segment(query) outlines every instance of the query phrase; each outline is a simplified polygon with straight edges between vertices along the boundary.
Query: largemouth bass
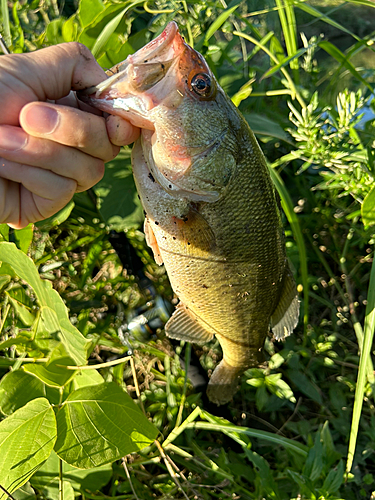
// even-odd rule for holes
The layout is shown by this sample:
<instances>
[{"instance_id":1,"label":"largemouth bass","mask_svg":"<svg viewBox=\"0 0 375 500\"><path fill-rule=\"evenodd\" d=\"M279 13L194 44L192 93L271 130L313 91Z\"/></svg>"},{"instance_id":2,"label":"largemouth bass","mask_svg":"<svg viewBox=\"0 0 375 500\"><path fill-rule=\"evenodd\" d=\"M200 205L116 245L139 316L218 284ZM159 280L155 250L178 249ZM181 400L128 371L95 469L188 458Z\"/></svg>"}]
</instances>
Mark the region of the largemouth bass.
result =
<instances>
[{"instance_id":1,"label":"largemouth bass","mask_svg":"<svg viewBox=\"0 0 375 500\"><path fill-rule=\"evenodd\" d=\"M223 358L212 374L207 391L209 399L217 404L227 403L236 391L239 376L249 367L259 364L259 355L270 328L278 341L290 334L298 323L299 305L295 283L287 261L277 196L262 153L252 132L241 114L218 84L203 57L184 42L175 23L171 21L160 36L110 70L112 76L97 86L86 91L88 101L99 109L125 118L142 129L141 137L133 146L132 161L136 185L145 213L145 235L157 263L165 265L172 287L180 301L164 330L170 338L204 344L216 336L223 350Z\"/></svg>"}]
</instances>

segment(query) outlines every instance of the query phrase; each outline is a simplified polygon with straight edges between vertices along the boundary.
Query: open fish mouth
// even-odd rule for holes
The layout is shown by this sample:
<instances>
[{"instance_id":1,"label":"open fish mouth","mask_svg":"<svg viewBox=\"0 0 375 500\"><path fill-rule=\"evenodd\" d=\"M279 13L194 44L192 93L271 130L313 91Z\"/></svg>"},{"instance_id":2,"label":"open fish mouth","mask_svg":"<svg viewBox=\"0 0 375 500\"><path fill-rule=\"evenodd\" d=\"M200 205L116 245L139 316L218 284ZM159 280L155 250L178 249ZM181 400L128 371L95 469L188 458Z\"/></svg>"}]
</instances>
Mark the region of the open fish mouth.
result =
<instances>
[{"instance_id":1,"label":"open fish mouth","mask_svg":"<svg viewBox=\"0 0 375 500\"><path fill-rule=\"evenodd\" d=\"M153 130L154 126L150 121L148 113L166 97L175 83L175 77L172 76L173 70L178 64L179 56L188 48L178 31L178 25L174 22L170 22L161 34L142 48L132 55L128 56L126 60L116 65L107 72L110 77L97 85L84 90L79 93L79 97L84 101L92 104L103 111L125 117L135 125L144 128Z\"/></svg>"},{"instance_id":2,"label":"open fish mouth","mask_svg":"<svg viewBox=\"0 0 375 500\"><path fill-rule=\"evenodd\" d=\"M206 182L198 173L201 163L207 163L206 158L216 154L227 131L227 124L207 132L206 122L202 112L202 103L215 99L217 90L216 82L203 57L186 43L180 34L176 23L171 21L160 35L122 62L112 68L110 77L101 83L82 92L84 101L107 113L123 117L134 125L142 129L142 147L150 171L153 177L163 188L166 192L176 197L188 195L198 201L206 200L213 201L219 197L218 192L212 189L212 181L209 175ZM200 113L202 119L195 118ZM197 128L194 122L199 122Z\"/></svg>"}]
</instances>

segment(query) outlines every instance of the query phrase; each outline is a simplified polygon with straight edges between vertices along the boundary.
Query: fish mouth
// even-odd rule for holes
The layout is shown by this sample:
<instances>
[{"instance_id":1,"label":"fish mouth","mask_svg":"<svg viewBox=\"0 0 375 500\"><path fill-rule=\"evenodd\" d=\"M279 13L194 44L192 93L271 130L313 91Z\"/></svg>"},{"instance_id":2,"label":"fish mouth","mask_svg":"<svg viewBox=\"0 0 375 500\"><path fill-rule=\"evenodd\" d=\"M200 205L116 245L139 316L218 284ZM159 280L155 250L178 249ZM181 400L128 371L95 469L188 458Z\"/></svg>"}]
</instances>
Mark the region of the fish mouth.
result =
<instances>
[{"instance_id":1,"label":"fish mouth","mask_svg":"<svg viewBox=\"0 0 375 500\"><path fill-rule=\"evenodd\" d=\"M80 99L106 112L124 117L136 126L154 131L154 126L148 114L157 105L168 95L176 81L172 74L180 56L188 47L179 33L177 24L172 20L160 35L145 46L132 55L128 56L126 60L116 65L107 72L109 78L95 86L85 89L79 93Z\"/></svg>"}]
</instances>

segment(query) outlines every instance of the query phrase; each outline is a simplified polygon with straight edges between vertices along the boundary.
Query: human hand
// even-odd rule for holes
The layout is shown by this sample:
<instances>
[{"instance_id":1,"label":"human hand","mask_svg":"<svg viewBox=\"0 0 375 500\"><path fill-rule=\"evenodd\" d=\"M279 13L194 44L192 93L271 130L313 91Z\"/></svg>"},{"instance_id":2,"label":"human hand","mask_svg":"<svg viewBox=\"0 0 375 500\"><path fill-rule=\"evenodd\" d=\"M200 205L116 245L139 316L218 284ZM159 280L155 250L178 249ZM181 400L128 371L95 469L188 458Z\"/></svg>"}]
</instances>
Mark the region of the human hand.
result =
<instances>
[{"instance_id":1,"label":"human hand","mask_svg":"<svg viewBox=\"0 0 375 500\"><path fill-rule=\"evenodd\" d=\"M16 229L24 227L29 223L47 218L65 206L76 192L87 190L101 179L104 173L104 162L111 160L118 154L121 145L133 143L139 134L139 129L119 117L110 116L106 119L96 110L77 100L72 90L80 90L97 84L107 77L89 50L80 44L74 42L58 45L27 54L0 55L0 223L7 223Z\"/></svg>"}]
</instances>

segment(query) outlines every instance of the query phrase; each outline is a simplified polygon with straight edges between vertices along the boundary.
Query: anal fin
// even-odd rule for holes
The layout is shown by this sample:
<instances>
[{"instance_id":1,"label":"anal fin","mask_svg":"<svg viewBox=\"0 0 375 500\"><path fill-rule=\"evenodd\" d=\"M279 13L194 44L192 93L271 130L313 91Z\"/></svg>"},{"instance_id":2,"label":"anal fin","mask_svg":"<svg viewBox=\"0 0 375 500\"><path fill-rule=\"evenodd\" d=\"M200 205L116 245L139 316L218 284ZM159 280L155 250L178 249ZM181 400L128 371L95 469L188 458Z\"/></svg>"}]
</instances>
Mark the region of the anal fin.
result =
<instances>
[{"instance_id":1,"label":"anal fin","mask_svg":"<svg viewBox=\"0 0 375 500\"><path fill-rule=\"evenodd\" d=\"M165 331L168 337L178 340L182 340L194 343L201 344L209 342L212 338L216 331L204 322L195 314L191 311L183 304L179 303L172 316L167 323L165 327Z\"/></svg>"},{"instance_id":2,"label":"anal fin","mask_svg":"<svg viewBox=\"0 0 375 500\"><path fill-rule=\"evenodd\" d=\"M288 266L283 279L283 286L279 302L274 312L271 317L271 327L275 340L281 340L290 335L296 326L299 318L299 301L294 278Z\"/></svg>"}]
</instances>

